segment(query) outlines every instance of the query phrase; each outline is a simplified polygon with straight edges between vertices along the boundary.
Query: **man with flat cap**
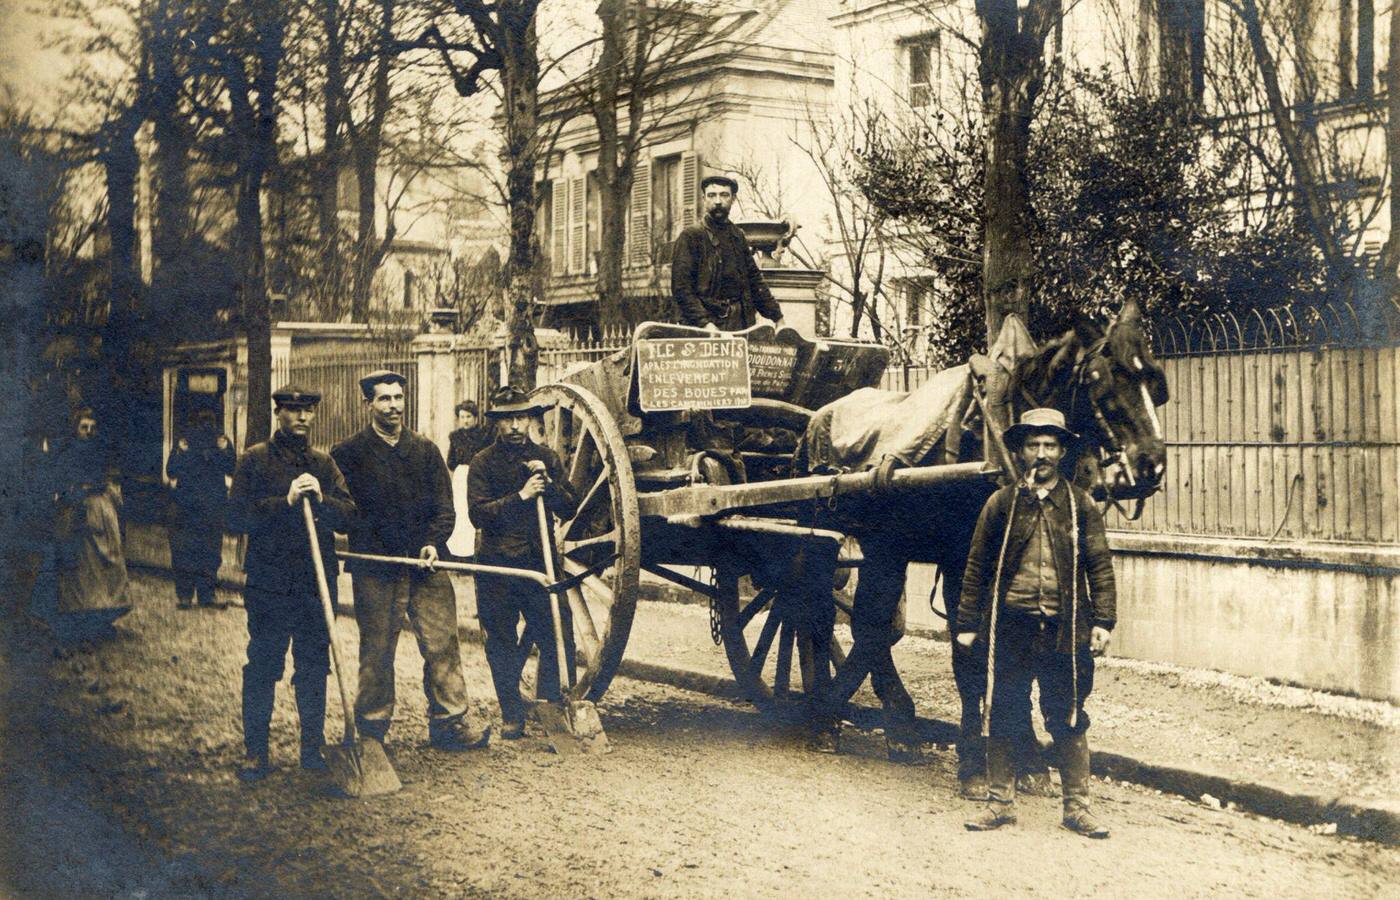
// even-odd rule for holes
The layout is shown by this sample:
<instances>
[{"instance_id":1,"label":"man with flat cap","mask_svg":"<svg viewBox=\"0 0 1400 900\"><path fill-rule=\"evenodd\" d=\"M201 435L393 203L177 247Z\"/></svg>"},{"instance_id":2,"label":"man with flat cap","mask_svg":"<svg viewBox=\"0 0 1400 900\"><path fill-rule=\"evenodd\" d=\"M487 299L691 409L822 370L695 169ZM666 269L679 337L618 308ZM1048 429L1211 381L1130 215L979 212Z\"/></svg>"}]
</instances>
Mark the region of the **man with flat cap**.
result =
<instances>
[{"instance_id":1,"label":"man with flat cap","mask_svg":"<svg viewBox=\"0 0 1400 900\"><path fill-rule=\"evenodd\" d=\"M738 331L755 325L759 314L773 321L778 328L784 324L782 309L769 290L753 258L743 232L729 220L729 213L738 191L738 181L726 176L710 175L700 181L705 214L699 223L686 227L676 239L672 256L672 292L683 324L718 331Z\"/></svg>"},{"instance_id":2,"label":"man with flat cap","mask_svg":"<svg viewBox=\"0 0 1400 900\"><path fill-rule=\"evenodd\" d=\"M366 427L332 448L331 454L343 473L360 514L347 530L351 552L418 558L418 568L353 560L349 563L355 599L355 613L360 633L359 680L355 714L360 733L383 742L391 725L395 701L395 652L405 614L413 628L424 663L424 688L428 703L430 743L445 751L461 751L485 746L490 733L473 728L468 719L468 700L460 653L455 595L446 574L434 568L456 523L450 479L442 454L433 442L403 426L406 380L398 373L381 369L364 377L359 382L370 420Z\"/></svg>"},{"instance_id":3,"label":"man with flat cap","mask_svg":"<svg viewBox=\"0 0 1400 900\"><path fill-rule=\"evenodd\" d=\"M543 550L536 509L536 497L543 496L548 510L559 518L572 518L578 501L563 474L559 458L552 449L535 444L529 437L530 423L543 409L519 389L508 385L493 392L487 416L496 422L496 440L475 456L468 475L468 508L472 523L479 530L477 556L482 564L543 571ZM540 647L536 692L546 700L559 700L559 674L550 599L541 586L522 579L481 574L475 577L479 617L486 635L485 649L503 719L502 737L515 740L523 735L526 710L519 689L520 676L532 643ZM567 654L572 643L572 627L566 604L560 604ZM524 637L516 637L521 618L525 621Z\"/></svg>"},{"instance_id":4,"label":"man with flat cap","mask_svg":"<svg viewBox=\"0 0 1400 900\"><path fill-rule=\"evenodd\" d=\"M1094 658L1106 651L1116 619L1116 587L1103 519L1088 493L1064 479L1058 468L1074 435L1057 409L1028 409L1003 435L1008 450L1023 464L1023 478L993 493L979 515L966 568L954 630L958 647L968 651L981 642L989 660L984 709L989 796L985 812L965 824L969 830L986 831L1016 824L1013 742L1029 720L1032 681L1037 682L1044 724L1054 740L1062 782L1064 827L1089 838L1106 838L1110 831L1089 812L1090 753L1086 733L1090 723L1084 704L1093 687Z\"/></svg>"},{"instance_id":5,"label":"man with flat cap","mask_svg":"<svg viewBox=\"0 0 1400 900\"><path fill-rule=\"evenodd\" d=\"M308 435L321 395L290 384L273 393L277 429L270 440L251 446L237 462L230 496L229 519L233 530L247 533L244 600L249 638L242 688L242 713L246 757L237 774L247 782L264 778L270 770L269 735L276 685L282 676L285 656L290 642L294 669L292 681L300 723L300 763L303 769L325 769L321 753L329 660L329 638L321 605L302 508L303 497L311 500L325 570L335 572L334 531L343 531L355 515L355 507L339 469L328 455L309 446ZM335 579L328 583L334 599Z\"/></svg>"}]
</instances>

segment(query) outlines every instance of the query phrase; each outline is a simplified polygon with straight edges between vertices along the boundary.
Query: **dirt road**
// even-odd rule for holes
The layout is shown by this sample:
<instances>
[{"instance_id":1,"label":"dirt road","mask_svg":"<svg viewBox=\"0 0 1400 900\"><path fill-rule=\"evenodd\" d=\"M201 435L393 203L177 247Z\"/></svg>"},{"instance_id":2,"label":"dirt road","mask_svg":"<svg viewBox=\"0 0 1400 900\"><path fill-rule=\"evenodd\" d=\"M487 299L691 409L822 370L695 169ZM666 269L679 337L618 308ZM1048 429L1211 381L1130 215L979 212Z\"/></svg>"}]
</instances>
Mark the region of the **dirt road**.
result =
<instances>
[{"instance_id":1,"label":"dirt road","mask_svg":"<svg viewBox=\"0 0 1400 900\"><path fill-rule=\"evenodd\" d=\"M1036 797L1023 801L1021 826L1007 833L971 835L960 825L973 806L957 798L952 754L935 754L920 767L890 764L873 737L856 737L841 756L813 755L744 706L621 678L610 692L603 716L616 751L606 757L560 759L535 736L458 757L428 749L420 661L410 639L399 648L400 710L389 739L406 790L388 799L352 802L327 797L324 784L294 769L294 706L282 691L274 721L276 774L251 788L232 777L239 747L237 686L244 639L242 610L180 612L164 582L140 579L138 605L116 640L63 660L31 653L9 661L20 676L10 712L41 724L28 749L34 762L49 766L61 750L93 808L114 818L157 864L180 871L179 892L241 896L343 896L668 897L832 895L859 896L1400 897L1400 851L1098 781L1093 786L1097 808L1115 829L1108 842L1088 842L1058 828L1058 801ZM480 648L467 647L468 680L481 715L495 713ZM42 821L31 791L19 815ZM54 689L40 689L22 673L53 679Z\"/></svg>"}]
</instances>

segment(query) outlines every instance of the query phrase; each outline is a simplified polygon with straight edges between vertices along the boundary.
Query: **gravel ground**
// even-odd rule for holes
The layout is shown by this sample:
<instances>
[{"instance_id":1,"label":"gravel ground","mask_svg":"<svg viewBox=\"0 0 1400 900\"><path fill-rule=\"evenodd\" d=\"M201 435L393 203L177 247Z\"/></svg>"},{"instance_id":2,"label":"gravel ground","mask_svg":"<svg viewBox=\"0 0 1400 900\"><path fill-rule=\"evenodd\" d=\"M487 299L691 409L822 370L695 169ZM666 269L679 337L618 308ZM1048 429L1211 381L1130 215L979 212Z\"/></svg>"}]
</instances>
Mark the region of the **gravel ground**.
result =
<instances>
[{"instance_id":1,"label":"gravel ground","mask_svg":"<svg viewBox=\"0 0 1400 900\"><path fill-rule=\"evenodd\" d=\"M294 708L284 689L274 718L274 758L283 767L262 785L243 786L232 775L240 752L237 687L245 636L242 610L177 612L168 584L140 576L136 611L122 622L118 637L87 652L56 659L42 645L9 656L10 722L5 771L28 773L24 791L7 778L9 893L18 896L647 896L936 895L1252 897L1399 896L1400 851L1158 795L1129 786L1094 782L1095 805L1116 829L1109 842L1088 842L1057 828L1057 801L1030 797L1022 803L1022 825L1008 833L974 836L960 827L972 806L956 798L951 753L935 753L920 767L887 763L874 736L855 736L841 756L814 755L745 707L661 686L618 679L602 712L615 749L606 757L557 758L536 735L458 757L428 749L420 661L410 639L400 645L400 710L389 744L406 789L393 797L361 802L333 799L323 781L296 771ZM479 648L467 645L467 675L480 715L488 715L489 682ZM342 619L340 636L352 644L354 627ZM16 861L29 881L15 883Z\"/></svg>"}]
</instances>

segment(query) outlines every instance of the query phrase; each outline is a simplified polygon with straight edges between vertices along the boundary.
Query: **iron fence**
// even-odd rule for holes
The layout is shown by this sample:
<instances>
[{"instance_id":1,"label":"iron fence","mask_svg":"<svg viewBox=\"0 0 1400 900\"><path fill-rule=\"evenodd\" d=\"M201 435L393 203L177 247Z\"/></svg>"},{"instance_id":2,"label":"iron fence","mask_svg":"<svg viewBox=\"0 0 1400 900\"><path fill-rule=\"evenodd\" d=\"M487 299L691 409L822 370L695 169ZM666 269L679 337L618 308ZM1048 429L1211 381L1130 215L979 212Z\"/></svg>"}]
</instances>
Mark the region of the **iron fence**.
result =
<instances>
[{"instance_id":1,"label":"iron fence","mask_svg":"<svg viewBox=\"0 0 1400 900\"><path fill-rule=\"evenodd\" d=\"M288 371L289 381L322 394L311 436L314 447L327 449L364 427L368 420L358 382L360 378L378 369L389 369L404 374L406 399L404 425L417 429L419 396L416 360L408 340L378 340L331 344L311 344L303 347L293 346Z\"/></svg>"}]
</instances>

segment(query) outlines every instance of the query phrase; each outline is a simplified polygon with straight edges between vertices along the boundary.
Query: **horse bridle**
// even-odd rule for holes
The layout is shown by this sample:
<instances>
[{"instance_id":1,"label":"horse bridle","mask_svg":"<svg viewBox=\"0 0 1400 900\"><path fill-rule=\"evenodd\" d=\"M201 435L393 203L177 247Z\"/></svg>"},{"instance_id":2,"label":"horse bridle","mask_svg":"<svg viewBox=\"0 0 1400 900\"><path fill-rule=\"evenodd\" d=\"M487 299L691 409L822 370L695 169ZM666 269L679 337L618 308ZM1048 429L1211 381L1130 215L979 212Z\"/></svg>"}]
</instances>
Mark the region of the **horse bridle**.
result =
<instances>
[{"instance_id":1,"label":"horse bridle","mask_svg":"<svg viewBox=\"0 0 1400 900\"><path fill-rule=\"evenodd\" d=\"M1076 364L1071 383L1069 417L1073 422L1082 389L1088 406L1103 438L1094 442L1098 466L1095 471L1097 485L1102 487L1106 501L1130 522L1141 517L1146 498L1157 492L1161 486L1140 485L1125 450L1089 388L1090 364L1100 355L1108 344L1115 323L1110 323L1104 335L1089 346ZM1110 484L1104 477L1105 471L1116 464L1127 485ZM1148 413L1156 424L1155 408L1145 385L1140 385ZM1120 502L1121 498L1136 501L1131 513Z\"/></svg>"}]
</instances>

